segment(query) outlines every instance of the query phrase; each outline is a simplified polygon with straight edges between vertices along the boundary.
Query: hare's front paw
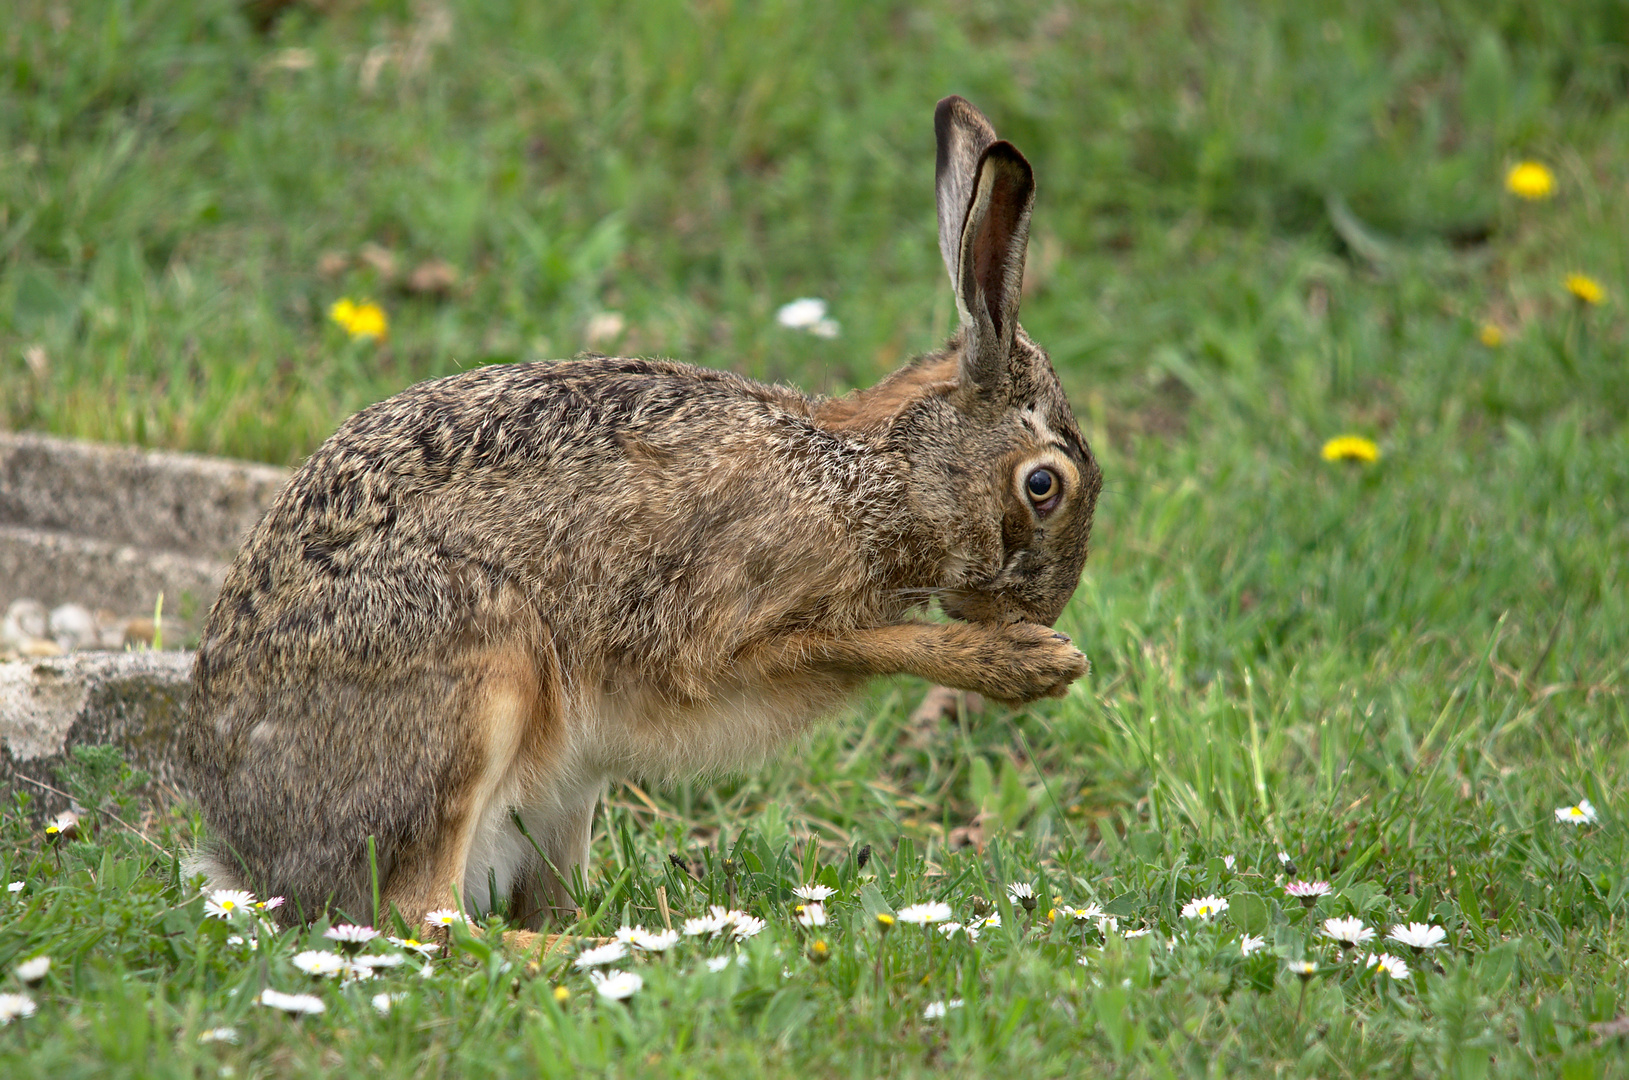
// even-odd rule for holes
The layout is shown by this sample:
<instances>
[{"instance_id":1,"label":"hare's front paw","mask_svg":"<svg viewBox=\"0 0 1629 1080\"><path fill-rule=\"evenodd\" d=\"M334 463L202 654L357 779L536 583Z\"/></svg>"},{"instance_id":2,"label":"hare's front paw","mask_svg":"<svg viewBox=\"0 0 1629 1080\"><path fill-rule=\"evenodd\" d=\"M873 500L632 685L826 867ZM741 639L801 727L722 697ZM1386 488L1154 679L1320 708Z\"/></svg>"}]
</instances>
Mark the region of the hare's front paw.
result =
<instances>
[{"instance_id":1,"label":"hare's front paw","mask_svg":"<svg viewBox=\"0 0 1629 1080\"><path fill-rule=\"evenodd\" d=\"M1021 623L981 628L988 633L987 651L981 658L975 689L991 698L1010 703L1022 703L1045 697L1062 697L1069 684L1086 673L1089 667L1087 657L1074 647L1067 636L1040 624Z\"/></svg>"}]
</instances>

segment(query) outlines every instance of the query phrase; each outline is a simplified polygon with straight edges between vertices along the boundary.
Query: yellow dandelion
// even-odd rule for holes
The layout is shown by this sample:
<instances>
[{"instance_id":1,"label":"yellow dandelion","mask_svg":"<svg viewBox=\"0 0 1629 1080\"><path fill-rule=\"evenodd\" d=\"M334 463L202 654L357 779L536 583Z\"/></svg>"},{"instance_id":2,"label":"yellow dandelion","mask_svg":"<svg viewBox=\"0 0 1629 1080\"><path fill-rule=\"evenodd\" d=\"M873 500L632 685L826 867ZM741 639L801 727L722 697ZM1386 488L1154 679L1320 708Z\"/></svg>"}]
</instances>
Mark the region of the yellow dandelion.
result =
<instances>
[{"instance_id":1,"label":"yellow dandelion","mask_svg":"<svg viewBox=\"0 0 1629 1080\"><path fill-rule=\"evenodd\" d=\"M1490 322L1482 325L1478 332L1478 340L1485 346L1491 349L1500 347L1504 341L1504 332L1496 325Z\"/></svg>"},{"instance_id":2,"label":"yellow dandelion","mask_svg":"<svg viewBox=\"0 0 1629 1080\"><path fill-rule=\"evenodd\" d=\"M1374 464L1380 458L1380 451L1376 443L1361 436L1343 435L1331 439L1324 444L1321 453L1323 459L1330 462L1355 461L1367 464Z\"/></svg>"},{"instance_id":3,"label":"yellow dandelion","mask_svg":"<svg viewBox=\"0 0 1629 1080\"><path fill-rule=\"evenodd\" d=\"M1595 280L1583 274L1574 273L1567 276L1565 283L1566 289L1582 302L1591 305L1598 305L1603 302L1605 296L1603 287Z\"/></svg>"},{"instance_id":4,"label":"yellow dandelion","mask_svg":"<svg viewBox=\"0 0 1629 1080\"><path fill-rule=\"evenodd\" d=\"M563 1004L568 1001L571 995L570 991L565 985L556 985L553 990L553 997L556 1002Z\"/></svg>"},{"instance_id":5,"label":"yellow dandelion","mask_svg":"<svg viewBox=\"0 0 1629 1080\"><path fill-rule=\"evenodd\" d=\"M1511 168L1506 177L1506 187L1509 192L1525 200L1536 201L1550 197L1555 191L1555 178L1550 169L1541 163L1533 161L1521 161Z\"/></svg>"},{"instance_id":6,"label":"yellow dandelion","mask_svg":"<svg viewBox=\"0 0 1629 1080\"><path fill-rule=\"evenodd\" d=\"M388 335L388 320L383 309L368 299L357 303L343 297L332 305L329 312L330 318L339 325L354 339L382 339Z\"/></svg>"}]
</instances>

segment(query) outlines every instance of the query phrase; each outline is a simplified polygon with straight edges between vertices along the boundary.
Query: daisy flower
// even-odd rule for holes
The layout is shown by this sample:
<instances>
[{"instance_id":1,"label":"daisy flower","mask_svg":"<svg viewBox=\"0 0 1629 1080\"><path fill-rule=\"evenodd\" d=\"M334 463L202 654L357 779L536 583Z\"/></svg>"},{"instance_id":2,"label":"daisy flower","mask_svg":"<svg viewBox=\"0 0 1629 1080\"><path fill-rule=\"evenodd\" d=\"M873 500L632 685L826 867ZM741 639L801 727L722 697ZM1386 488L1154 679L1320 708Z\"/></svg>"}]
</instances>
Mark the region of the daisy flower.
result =
<instances>
[{"instance_id":1,"label":"daisy flower","mask_svg":"<svg viewBox=\"0 0 1629 1080\"><path fill-rule=\"evenodd\" d=\"M765 920L743 913L738 912L734 921L733 930L733 935L736 941L744 941L754 936L764 929L767 924Z\"/></svg>"},{"instance_id":2,"label":"daisy flower","mask_svg":"<svg viewBox=\"0 0 1629 1080\"><path fill-rule=\"evenodd\" d=\"M205 917L228 919L248 909L254 902L252 893L240 890L213 890L205 900Z\"/></svg>"},{"instance_id":3,"label":"daisy flower","mask_svg":"<svg viewBox=\"0 0 1629 1080\"><path fill-rule=\"evenodd\" d=\"M388 1015L395 1003L405 999L406 995L402 993L393 993L381 992L373 996L369 1001L372 1006L380 1015Z\"/></svg>"},{"instance_id":4,"label":"daisy flower","mask_svg":"<svg viewBox=\"0 0 1629 1080\"><path fill-rule=\"evenodd\" d=\"M197 1037L199 1044L205 1044L221 1042L237 1045L239 1041L239 1036L236 1030L230 1027L217 1027L201 1031Z\"/></svg>"},{"instance_id":5,"label":"daisy flower","mask_svg":"<svg viewBox=\"0 0 1629 1080\"><path fill-rule=\"evenodd\" d=\"M26 1018L33 1016L37 1010L37 1006L33 999L25 994L9 993L0 993L0 1025L8 1025L13 1019Z\"/></svg>"},{"instance_id":6,"label":"daisy flower","mask_svg":"<svg viewBox=\"0 0 1629 1080\"><path fill-rule=\"evenodd\" d=\"M1265 938L1261 936L1254 936L1246 934L1240 939L1240 950L1242 955L1247 957L1265 947Z\"/></svg>"},{"instance_id":7,"label":"daisy flower","mask_svg":"<svg viewBox=\"0 0 1629 1080\"><path fill-rule=\"evenodd\" d=\"M963 1007L964 1003L963 999L952 999L948 1001L937 1001L929 1003L924 1009L922 1015L923 1019L936 1019L943 1018L949 1010Z\"/></svg>"},{"instance_id":8,"label":"daisy flower","mask_svg":"<svg viewBox=\"0 0 1629 1080\"><path fill-rule=\"evenodd\" d=\"M1361 919L1355 918L1327 918L1322 925L1323 935L1339 943L1344 947L1351 948L1365 943L1375 938L1375 932L1364 925Z\"/></svg>"},{"instance_id":9,"label":"daisy flower","mask_svg":"<svg viewBox=\"0 0 1629 1080\"><path fill-rule=\"evenodd\" d=\"M608 1000L625 1000L643 988L643 979L636 973L616 970L604 973L596 971L589 974L597 994Z\"/></svg>"},{"instance_id":10,"label":"daisy flower","mask_svg":"<svg viewBox=\"0 0 1629 1080\"><path fill-rule=\"evenodd\" d=\"M1142 927L1126 931L1123 936L1129 939L1133 939L1148 935L1153 931L1148 927Z\"/></svg>"},{"instance_id":11,"label":"daisy flower","mask_svg":"<svg viewBox=\"0 0 1629 1080\"><path fill-rule=\"evenodd\" d=\"M732 963L732 957L727 956L708 958L705 962L708 972L717 973L722 971ZM746 957L739 955L733 958L735 963L740 966L745 964Z\"/></svg>"},{"instance_id":12,"label":"daisy flower","mask_svg":"<svg viewBox=\"0 0 1629 1080\"><path fill-rule=\"evenodd\" d=\"M797 905L795 909L797 922L803 927L810 928L827 925L827 918L822 903L812 901L806 904Z\"/></svg>"},{"instance_id":13,"label":"daisy flower","mask_svg":"<svg viewBox=\"0 0 1629 1080\"><path fill-rule=\"evenodd\" d=\"M807 902L820 903L835 894L837 890L823 884L808 884L795 887L792 891L795 896Z\"/></svg>"},{"instance_id":14,"label":"daisy flower","mask_svg":"<svg viewBox=\"0 0 1629 1080\"><path fill-rule=\"evenodd\" d=\"M778 308L776 319L779 324L790 329L804 330L818 337L829 339L837 337L840 332L840 324L826 316L827 302L817 298L799 298Z\"/></svg>"},{"instance_id":15,"label":"daisy flower","mask_svg":"<svg viewBox=\"0 0 1629 1080\"><path fill-rule=\"evenodd\" d=\"M1443 927L1424 923L1412 923L1405 926L1400 924L1392 927L1387 938L1420 951L1441 947L1445 944L1446 932Z\"/></svg>"},{"instance_id":16,"label":"daisy flower","mask_svg":"<svg viewBox=\"0 0 1629 1080\"><path fill-rule=\"evenodd\" d=\"M1211 895L1192 900L1182 908L1181 914L1184 918L1210 920L1227 910L1229 905L1226 899Z\"/></svg>"},{"instance_id":17,"label":"daisy flower","mask_svg":"<svg viewBox=\"0 0 1629 1080\"><path fill-rule=\"evenodd\" d=\"M617 962L628 956L628 947L623 941L613 941L607 944L585 950L575 959L574 964L579 970Z\"/></svg>"},{"instance_id":18,"label":"daisy flower","mask_svg":"<svg viewBox=\"0 0 1629 1080\"><path fill-rule=\"evenodd\" d=\"M25 881L14 881L7 884L7 892L14 895L22 892L25 887Z\"/></svg>"},{"instance_id":19,"label":"daisy flower","mask_svg":"<svg viewBox=\"0 0 1629 1080\"><path fill-rule=\"evenodd\" d=\"M1118 931L1118 920L1115 916L1105 915L1097 919L1097 928L1099 933L1106 937L1110 934Z\"/></svg>"},{"instance_id":20,"label":"daisy flower","mask_svg":"<svg viewBox=\"0 0 1629 1080\"><path fill-rule=\"evenodd\" d=\"M322 999L314 995L306 994L287 994L271 989L265 989L255 999L256 1003L295 1015L311 1015L320 1014L326 1011L326 1006Z\"/></svg>"},{"instance_id":21,"label":"daisy flower","mask_svg":"<svg viewBox=\"0 0 1629 1080\"><path fill-rule=\"evenodd\" d=\"M428 913L424 917L424 924L433 927L450 927L455 924L468 924L468 919L455 909L439 909Z\"/></svg>"},{"instance_id":22,"label":"daisy flower","mask_svg":"<svg viewBox=\"0 0 1629 1080\"><path fill-rule=\"evenodd\" d=\"M1236 857L1230 854L1223 856L1223 860L1225 869L1230 872L1234 870L1236 862Z\"/></svg>"},{"instance_id":23,"label":"daisy flower","mask_svg":"<svg viewBox=\"0 0 1629 1080\"><path fill-rule=\"evenodd\" d=\"M424 956L431 956L440 949L440 945L433 942L426 943L410 938L404 939L391 936L386 939L389 943L406 951L411 951Z\"/></svg>"},{"instance_id":24,"label":"daisy flower","mask_svg":"<svg viewBox=\"0 0 1629 1080\"><path fill-rule=\"evenodd\" d=\"M1007 894L1014 905L1022 906L1027 912L1033 912L1037 904L1032 885L1025 882L1018 882L1007 885Z\"/></svg>"},{"instance_id":25,"label":"daisy flower","mask_svg":"<svg viewBox=\"0 0 1629 1080\"><path fill-rule=\"evenodd\" d=\"M1331 895L1332 888L1329 882L1321 881L1293 880L1284 885L1285 892L1288 896L1299 899L1307 908L1313 906L1317 899L1321 897Z\"/></svg>"},{"instance_id":26,"label":"daisy flower","mask_svg":"<svg viewBox=\"0 0 1629 1080\"><path fill-rule=\"evenodd\" d=\"M39 955L14 967L14 975L24 984L33 985L43 980L51 968L51 958L46 955Z\"/></svg>"},{"instance_id":27,"label":"daisy flower","mask_svg":"<svg viewBox=\"0 0 1629 1080\"><path fill-rule=\"evenodd\" d=\"M1318 964L1312 961L1304 960L1286 961L1286 969L1304 979L1308 978L1319 970Z\"/></svg>"},{"instance_id":28,"label":"daisy flower","mask_svg":"<svg viewBox=\"0 0 1629 1080\"><path fill-rule=\"evenodd\" d=\"M345 960L342 967L342 974L345 982L351 982L367 980L375 978L377 973L372 967Z\"/></svg>"},{"instance_id":29,"label":"daisy flower","mask_svg":"<svg viewBox=\"0 0 1629 1080\"><path fill-rule=\"evenodd\" d=\"M898 921L909 924L920 925L942 922L951 919L952 912L948 904L936 901L910 905L900 910L897 914Z\"/></svg>"},{"instance_id":30,"label":"daisy flower","mask_svg":"<svg viewBox=\"0 0 1629 1080\"><path fill-rule=\"evenodd\" d=\"M680 936L679 932L672 930L667 930L660 932L644 931L630 938L629 943L636 949L647 952L665 952L678 942Z\"/></svg>"},{"instance_id":31,"label":"daisy flower","mask_svg":"<svg viewBox=\"0 0 1629 1080\"><path fill-rule=\"evenodd\" d=\"M307 950L299 953L293 957L292 963L299 970L314 977L331 977L339 974L346 968L346 961L337 953L315 950Z\"/></svg>"},{"instance_id":32,"label":"daisy flower","mask_svg":"<svg viewBox=\"0 0 1629 1080\"><path fill-rule=\"evenodd\" d=\"M369 941L378 936L378 931L372 928L348 924L342 924L325 929L324 937L337 943L347 952L354 953Z\"/></svg>"},{"instance_id":33,"label":"daisy flower","mask_svg":"<svg viewBox=\"0 0 1629 1080\"><path fill-rule=\"evenodd\" d=\"M1092 903L1086 907L1073 909L1071 913L1073 920L1077 923L1084 923L1102 918L1103 914L1100 904Z\"/></svg>"},{"instance_id":34,"label":"daisy flower","mask_svg":"<svg viewBox=\"0 0 1629 1080\"><path fill-rule=\"evenodd\" d=\"M1368 955L1363 961L1365 967L1369 969L1378 969L1386 973L1394 980L1402 980L1407 978L1409 974L1409 969L1404 961L1388 954Z\"/></svg>"},{"instance_id":35,"label":"daisy flower","mask_svg":"<svg viewBox=\"0 0 1629 1080\"><path fill-rule=\"evenodd\" d=\"M284 896L274 896L261 901L257 901L254 905L255 909L259 911L269 911L274 910L280 907L284 904L285 900Z\"/></svg>"},{"instance_id":36,"label":"daisy flower","mask_svg":"<svg viewBox=\"0 0 1629 1080\"><path fill-rule=\"evenodd\" d=\"M356 957L352 963L354 967L373 969L392 968L405 963L405 957L400 953L385 953L364 955Z\"/></svg>"},{"instance_id":37,"label":"daisy flower","mask_svg":"<svg viewBox=\"0 0 1629 1080\"><path fill-rule=\"evenodd\" d=\"M999 927L1003 925L1000 912L993 912L990 914L978 919L969 920L968 926L979 929L988 928Z\"/></svg>"},{"instance_id":38,"label":"daisy flower","mask_svg":"<svg viewBox=\"0 0 1629 1080\"><path fill-rule=\"evenodd\" d=\"M1576 825L1594 824L1597 819L1597 814L1595 809L1587 798L1581 800L1575 805L1555 809L1555 817L1558 822Z\"/></svg>"}]
</instances>

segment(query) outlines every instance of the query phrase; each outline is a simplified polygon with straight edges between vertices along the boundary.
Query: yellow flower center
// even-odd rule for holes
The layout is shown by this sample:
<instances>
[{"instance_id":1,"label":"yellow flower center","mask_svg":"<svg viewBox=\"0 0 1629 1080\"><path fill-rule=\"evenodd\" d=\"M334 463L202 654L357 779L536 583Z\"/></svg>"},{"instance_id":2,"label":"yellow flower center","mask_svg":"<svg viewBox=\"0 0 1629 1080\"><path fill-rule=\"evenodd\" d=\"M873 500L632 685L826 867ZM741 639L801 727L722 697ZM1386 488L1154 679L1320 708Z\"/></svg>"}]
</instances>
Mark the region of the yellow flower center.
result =
<instances>
[{"instance_id":1,"label":"yellow flower center","mask_svg":"<svg viewBox=\"0 0 1629 1080\"><path fill-rule=\"evenodd\" d=\"M1506 176L1506 189L1520 198L1532 201L1546 199L1554 193L1555 181L1553 173L1543 164L1532 161L1523 161L1515 165Z\"/></svg>"}]
</instances>

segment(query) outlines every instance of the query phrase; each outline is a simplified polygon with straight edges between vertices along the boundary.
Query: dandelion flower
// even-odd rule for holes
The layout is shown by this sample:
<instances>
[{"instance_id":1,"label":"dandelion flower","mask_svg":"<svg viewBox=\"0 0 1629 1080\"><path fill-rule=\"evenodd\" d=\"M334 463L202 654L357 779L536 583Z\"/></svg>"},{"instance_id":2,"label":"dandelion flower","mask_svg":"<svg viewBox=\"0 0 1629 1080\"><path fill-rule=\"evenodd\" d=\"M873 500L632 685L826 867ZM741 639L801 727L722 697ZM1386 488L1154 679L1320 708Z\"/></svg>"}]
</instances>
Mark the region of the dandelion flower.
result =
<instances>
[{"instance_id":1,"label":"dandelion flower","mask_svg":"<svg viewBox=\"0 0 1629 1080\"><path fill-rule=\"evenodd\" d=\"M1394 980L1402 980L1408 978L1409 970L1405 961L1387 954L1374 955L1370 954L1362 962L1367 969L1378 969L1386 973Z\"/></svg>"},{"instance_id":2,"label":"dandelion flower","mask_svg":"<svg viewBox=\"0 0 1629 1080\"><path fill-rule=\"evenodd\" d=\"M1555 817L1558 822L1576 825L1593 824L1597 819L1597 812L1587 798L1581 800L1575 805L1555 809Z\"/></svg>"},{"instance_id":3,"label":"dandelion flower","mask_svg":"<svg viewBox=\"0 0 1629 1080\"><path fill-rule=\"evenodd\" d=\"M209 917L228 919L248 909L253 903L253 895L246 890L213 890L205 900L205 915Z\"/></svg>"},{"instance_id":4,"label":"dandelion flower","mask_svg":"<svg viewBox=\"0 0 1629 1080\"><path fill-rule=\"evenodd\" d=\"M1240 939L1240 950L1242 955L1247 957L1265 947L1265 938L1261 936L1254 936L1246 934Z\"/></svg>"},{"instance_id":5,"label":"dandelion flower","mask_svg":"<svg viewBox=\"0 0 1629 1080\"><path fill-rule=\"evenodd\" d=\"M265 989L255 999L256 1003L295 1015L311 1015L320 1014L326 1011L326 1006L322 999L314 995L306 994L287 994L271 989Z\"/></svg>"},{"instance_id":6,"label":"dandelion flower","mask_svg":"<svg viewBox=\"0 0 1629 1080\"><path fill-rule=\"evenodd\" d=\"M830 946L823 938L812 943L807 950L808 959L817 964L824 964L830 957Z\"/></svg>"},{"instance_id":7,"label":"dandelion flower","mask_svg":"<svg viewBox=\"0 0 1629 1080\"><path fill-rule=\"evenodd\" d=\"M592 971L590 978L597 993L606 1000L625 1000L643 988L643 979L636 973L617 970L604 973Z\"/></svg>"},{"instance_id":8,"label":"dandelion flower","mask_svg":"<svg viewBox=\"0 0 1629 1080\"><path fill-rule=\"evenodd\" d=\"M1380 451L1376 443L1362 436L1350 435L1343 435L1332 438L1325 443L1321 451L1322 459L1328 462L1354 461L1366 464L1372 464L1379 460Z\"/></svg>"},{"instance_id":9,"label":"dandelion flower","mask_svg":"<svg viewBox=\"0 0 1629 1080\"><path fill-rule=\"evenodd\" d=\"M1551 170L1541 163L1528 160L1519 162L1508 171L1505 184L1508 191L1520 198L1531 201L1542 200L1551 196L1555 188L1555 179Z\"/></svg>"},{"instance_id":10,"label":"dandelion flower","mask_svg":"<svg viewBox=\"0 0 1629 1080\"><path fill-rule=\"evenodd\" d=\"M1567 290L1581 302L1592 306L1599 305L1603 302L1605 296L1603 287L1595 280L1583 274L1575 273L1567 276L1564 283Z\"/></svg>"},{"instance_id":11,"label":"dandelion flower","mask_svg":"<svg viewBox=\"0 0 1629 1080\"><path fill-rule=\"evenodd\" d=\"M837 891L831 887L819 884L809 884L795 887L792 891L795 896L807 902L818 903L823 902Z\"/></svg>"},{"instance_id":12,"label":"dandelion flower","mask_svg":"<svg viewBox=\"0 0 1629 1080\"><path fill-rule=\"evenodd\" d=\"M1360 918L1328 918L1322 925L1322 934L1348 948L1363 944L1373 939L1376 933L1364 925Z\"/></svg>"},{"instance_id":13,"label":"dandelion flower","mask_svg":"<svg viewBox=\"0 0 1629 1080\"><path fill-rule=\"evenodd\" d=\"M827 925L827 918L822 904L818 902L796 905L796 920L802 926L809 928Z\"/></svg>"},{"instance_id":14,"label":"dandelion flower","mask_svg":"<svg viewBox=\"0 0 1629 1080\"><path fill-rule=\"evenodd\" d=\"M924 1009L922 1015L923 1019L936 1019L943 1018L949 1010L963 1007L964 1003L963 999L952 999L948 1001L937 1001L929 1003Z\"/></svg>"},{"instance_id":15,"label":"dandelion flower","mask_svg":"<svg viewBox=\"0 0 1629 1080\"><path fill-rule=\"evenodd\" d=\"M19 980L25 984L31 986L43 980L50 970L52 962L48 955L40 955L17 965L14 969L14 973Z\"/></svg>"},{"instance_id":16,"label":"dandelion flower","mask_svg":"<svg viewBox=\"0 0 1629 1080\"><path fill-rule=\"evenodd\" d=\"M1299 899L1305 906L1311 908L1318 898L1330 895L1332 891L1330 883L1325 881L1316 881L1296 880L1285 883L1284 888L1287 895Z\"/></svg>"},{"instance_id":17,"label":"dandelion flower","mask_svg":"<svg viewBox=\"0 0 1629 1080\"><path fill-rule=\"evenodd\" d=\"M337 942L344 951L353 953L359 950L364 944L378 936L378 932L372 928L348 924L342 924L325 929L324 938Z\"/></svg>"},{"instance_id":18,"label":"dandelion flower","mask_svg":"<svg viewBox=\"0 0 1629 1080\"><path fill-rule=\"evenodd\" d=\"M569 988L563 985L556 985L553 990L553 996L555 1001L560 1004L563 1004L570 1000L571 994Z\"/></svg>"},{"instance_id":19,"label":"dandelion flower","mask_svg":"<svg viewBox=\"0 0 1629 1080\"><path fill-rule=\"evenodd\" d=\"M879 929L879 933L885 934L894 926L896 919L894 915L884 912L876 914L875 919Z\"/></svg>"},{"instance_id":20,"label":"dandelion flower","mask_svg":"<svg viewBox=\"0 0 1629 1080\"><path fill-rule=\"evenodd\" d=\"M1490 322L1482 325L1478 331L1478 340L1486 347L1492 349L1500 347L1503 343L1505 338L1504 333L1500 327Z\"/></svg>"},{"instance_id":21,"label":"dandelion flower","mask_svg":"<svg viewBox=\"0 0 1629 1080\"><path fill-rule=\"evenodd\" d=\"M614 941L607 944L586 950L577 957L574 963L579 970L617 962L628 956L628 946L620 941Z\"/></svg>"},{"instance_id":22,"label":"dandelion flower","mask_svg":"<svg viewBox=\"0 0 1629 1080\"><path fill-rule=\"evenodd\" d=\"M1410 947L1418 951L1442 947L1447 939L1444 927L1422 923L1412 923L1405 926L1400 924L1392 927L1388 935L1388 939Z\"/></svg>"},{"instance_id":23,"label":"dandelion flower","mask_svg":"<svg viewBox=\"0 0 1629 1080\"><path fill-rule=\"evenodd\" d=\"M950 920L952 913L949 905L943 902L935 901L907 906L899 911L897 917L900 922L916 925L924 925Z\"/></svg>"},{"instance_id":24,"label":"dandelion flower","mask_svg":"<svg viewBox=\"0 0 1629 1080\"><path fill-rule=\"evenodd\" d=\"M0 1025L8 1025L13 1019L26 1018L33 1016L37 1010L37 1006L33 999L26 994L8 993L0 993Z\"/></svg>"},{"instance_id":25,"label":"dandelion flower","mask_svg":"<svg viewBox=\"0 0 1629 1080\"><path fill-rule=\"evenodd\" d=\"M1226 899L1214 896L1206 896L1191 901L1182 908L1181 913L1184 918L1210 920L1227 910L1229 904Z\"/></svg>"},{"instance_id":26,"label":"dandelion flower","mask_svg":"<svg viewBox=\"0 0 1629 1080\"><path fill-rule=\"evenodd\" d=\"M217 1027L201 1031L196 1038L200 1044L205 1044L221 1042L237 1045L239 1041L239 1036L236 1030L230 1027Z\"/></svg>"},{"instance_id":27,"label":"dandelion flower","mask_svg":"<svg viewBox=\"0 0 1629 1080\"><path fill-rule=\"evenodd\" d=\"M346 963L343 957L336 953L318 950L307 950L299 953L293 957L292 963L299 970L314 977L331 977L339 974L345 969Z\"/></svg>"},{"instance_id":28,"label":"dandelion flower","mask_svg":"<svg viewBox=\"0 0 1629 1080\"><path fill-rule=\"evenodd\" d=\"M368 299L356 303L347 298L342 298L331 305L329 313L330 319L342 327L352 339L378 340L388 336L388 320L382 308Z\"/></svg>"}]
</instances>

